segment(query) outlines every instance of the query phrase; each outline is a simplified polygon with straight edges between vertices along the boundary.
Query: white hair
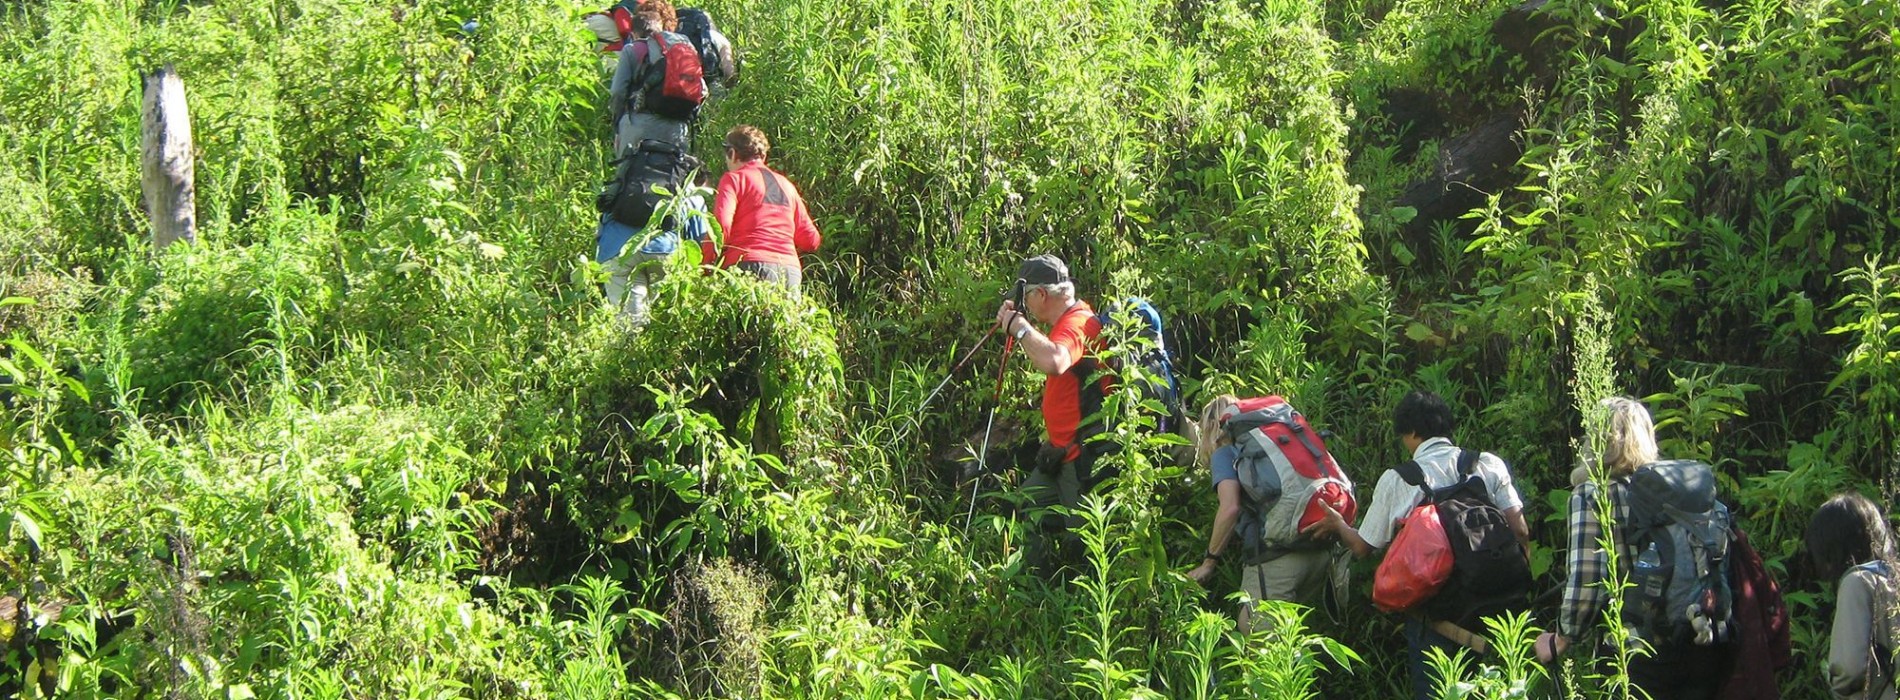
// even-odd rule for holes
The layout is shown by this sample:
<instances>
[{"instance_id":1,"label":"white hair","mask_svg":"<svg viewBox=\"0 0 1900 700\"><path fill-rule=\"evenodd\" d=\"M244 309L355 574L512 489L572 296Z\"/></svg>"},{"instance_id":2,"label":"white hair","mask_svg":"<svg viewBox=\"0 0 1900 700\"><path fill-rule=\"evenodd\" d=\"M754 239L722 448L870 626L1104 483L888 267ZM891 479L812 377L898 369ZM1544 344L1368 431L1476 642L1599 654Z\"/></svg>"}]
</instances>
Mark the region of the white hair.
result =
<instances>
[{"instance_id":1,"label":"white hair","mask_svg":"<svg viewBox=\"0 0 1900 700\"><path fill-rule=\"evenodd\" d=\"M1032 290L1040 290L1051 295L1057 295L1067 297L1073 297L1075 293L1075 288L1072 280L1053 284L1036 284L1028 285L1027 289Z\"/></svg>"}]
</instances>

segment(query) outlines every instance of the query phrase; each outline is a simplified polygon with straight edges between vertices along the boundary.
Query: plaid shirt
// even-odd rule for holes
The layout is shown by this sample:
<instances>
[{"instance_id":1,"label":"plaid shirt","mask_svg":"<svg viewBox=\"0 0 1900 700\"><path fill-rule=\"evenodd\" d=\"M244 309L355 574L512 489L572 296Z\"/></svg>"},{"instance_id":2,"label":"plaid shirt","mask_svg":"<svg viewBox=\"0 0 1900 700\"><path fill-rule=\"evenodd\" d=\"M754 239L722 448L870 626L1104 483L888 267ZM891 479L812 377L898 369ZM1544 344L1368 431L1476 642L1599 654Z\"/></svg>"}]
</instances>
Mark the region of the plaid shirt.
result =
<instances>
[{"instance_id":1,"label":"plaid shirt","mask_svg":"<svg viewBox=\"0 0 1900 700\"><path fill-rule=\"evenodd\" d=\"M1609 586L1607 581L1608 558L1602 546L1606 531L1599 519L1597 489L1595 483L1584 483L1575 490L1570 499L1568 519L1569 547L1567 558L1567 577L1558 619L1560 633L1573 640L1581 639L1594 629L1609 600ZM1633 565L1635 553L1618 523L1628 521L1630 514L1627 476L1610 481L1607 494L1614 518L1607 535L1619 553L1619 578L1628 579L1628 567Z\"/></svg>"}]
</instances>

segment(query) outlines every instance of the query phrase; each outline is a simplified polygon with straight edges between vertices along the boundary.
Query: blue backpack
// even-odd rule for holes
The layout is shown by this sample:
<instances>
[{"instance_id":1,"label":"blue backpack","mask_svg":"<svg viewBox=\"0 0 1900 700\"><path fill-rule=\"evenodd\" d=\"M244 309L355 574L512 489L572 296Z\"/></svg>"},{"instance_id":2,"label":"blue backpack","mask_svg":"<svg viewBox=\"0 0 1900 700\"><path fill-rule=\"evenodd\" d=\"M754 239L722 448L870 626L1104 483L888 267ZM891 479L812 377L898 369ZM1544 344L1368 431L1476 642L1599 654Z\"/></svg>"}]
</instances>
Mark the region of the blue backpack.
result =
<instances>
[{"instance_id":1,"label":"blue backpack","mask_svg":"<svg viewBox=\"0 0 1900 700\"><path fill-rule=\"evenodd\" d=\"M1105 332L1124 324L1134 324L1135 334L1151 341L1129 358L1121 358L1116 367L1132 358L1147 375L1143 381L1133 382L1140 392L1139 399L1145 401L1151 399L1157 401L1165 408L1166 414L1156 426L1160 432L1171 432L1180 426L1183 416L1180 398L1180 391L1165 337L1163 315L1147 300L1140 297L1130 297L1120 302L1110 304L1101 316L1102 327Z\"/></svg>"}]
</instances>

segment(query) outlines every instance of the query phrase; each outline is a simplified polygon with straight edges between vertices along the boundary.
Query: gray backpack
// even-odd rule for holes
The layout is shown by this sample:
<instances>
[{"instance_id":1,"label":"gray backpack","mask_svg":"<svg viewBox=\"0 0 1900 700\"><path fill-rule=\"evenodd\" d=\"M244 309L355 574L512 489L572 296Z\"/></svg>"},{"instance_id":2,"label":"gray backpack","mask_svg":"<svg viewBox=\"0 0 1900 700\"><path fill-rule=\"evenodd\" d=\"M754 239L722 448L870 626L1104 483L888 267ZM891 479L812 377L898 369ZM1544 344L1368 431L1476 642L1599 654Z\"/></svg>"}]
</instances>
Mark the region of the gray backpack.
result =
<instances>
[{"instance_id":1,"label":"gray backpack","mask_svg":"<svg viewBox=\"0 0 1900 700\"><path fill-rule=\"evenodd\" d=\"M1730 570L1731 517L1726 507L1716 498L1715 477L1710 466L1690 459L1655 462L1637 470L1628 478L1629 515L1625 533L1637 556L1630 566L1632 587L1626 589L1626 618L1637 636L1653 644L1681 644L1712 645L1728 640L1733 628L1733 598Z\"/></svg>"}]
</instances>

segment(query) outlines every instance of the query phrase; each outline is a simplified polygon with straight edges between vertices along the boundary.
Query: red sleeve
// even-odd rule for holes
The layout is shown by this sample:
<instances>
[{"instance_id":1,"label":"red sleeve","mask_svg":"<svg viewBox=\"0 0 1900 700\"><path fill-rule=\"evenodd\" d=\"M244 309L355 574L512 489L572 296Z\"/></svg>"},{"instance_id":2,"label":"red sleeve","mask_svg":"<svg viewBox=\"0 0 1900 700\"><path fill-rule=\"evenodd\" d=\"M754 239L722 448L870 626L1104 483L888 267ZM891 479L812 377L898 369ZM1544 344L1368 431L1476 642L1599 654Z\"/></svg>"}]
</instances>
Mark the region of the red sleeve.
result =
<instances>
[{"instance_id":1,"label":"red sleeve","mask_svg":"<svg viewBox=\"0 0 1900 700\"><path fill-rule=\"evenodd\" d=\"M1057 327L1053 328L1049 337L1051 342L1067 350L1071 363L1078 362L1085 356L1084 344L1085 326L1090 318L1080 313L1065 315Z\"/></svg>"},{"instance_id":2,"label":"red sleeve","mask_svg":"<svg viewBox=\"0 0 1900 700\"><path fill-rule=\"evenodd\" d=\"M729 235L732 227L737 204L738 189L740 185L741 175L735 171L729 171L722 176L716 190L712 214L719 225L721 237Z\"/></svg>"},{"instance_id":3,"label":"red sleeve","mask_svg":"<svg viewBox=\"0 0 1900 700\"><path fill-rule=\"evenodd\" d=\"M820 245L822 240L821 236L809 214L804 199L800 195L795 202L794 218L795 232L794 241L796 248L799 252L810 252L816 250Z\"/></svg>"}]
</instances>

